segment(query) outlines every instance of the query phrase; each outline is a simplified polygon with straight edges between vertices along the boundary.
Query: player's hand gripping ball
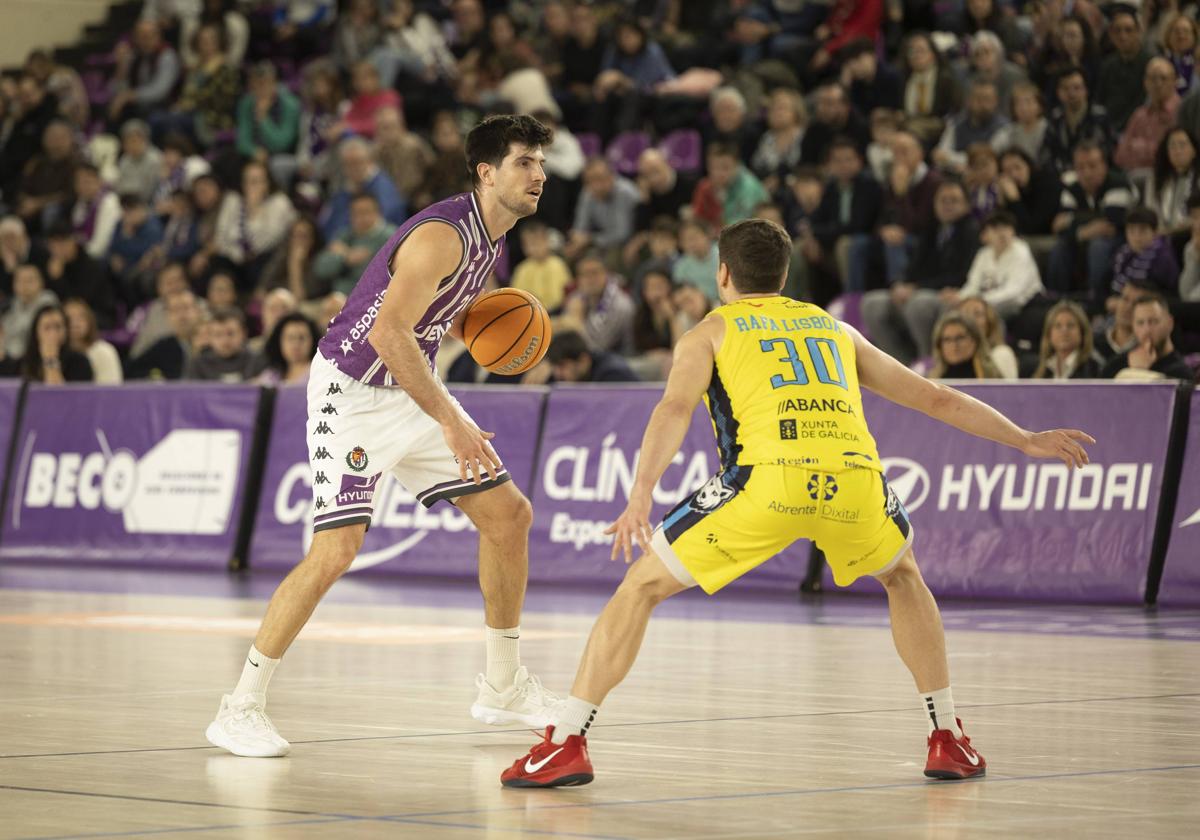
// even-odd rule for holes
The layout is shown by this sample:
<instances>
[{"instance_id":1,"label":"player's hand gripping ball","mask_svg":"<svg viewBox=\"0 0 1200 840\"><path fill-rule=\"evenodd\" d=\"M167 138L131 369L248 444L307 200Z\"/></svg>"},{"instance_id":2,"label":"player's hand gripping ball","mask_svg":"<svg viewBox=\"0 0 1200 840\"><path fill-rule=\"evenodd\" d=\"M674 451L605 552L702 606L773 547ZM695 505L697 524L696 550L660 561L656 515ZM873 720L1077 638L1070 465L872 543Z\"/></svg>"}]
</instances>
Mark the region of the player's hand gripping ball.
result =
<instances>
[{"instance_id":1,"label":"player's hand gripping ball","mask_svg":"<svg viewBox=\"0 0 1200 840\"><path fill-rule=\"evenodd\" d=\"M468 308L463 325L463 339L473 359L480 365L491 372L508 375L523 373L536 365L544 356L550 343L551 331L548 313L540 301L530 293L515 288L504 288L481 296Z\"/></svg>"}]
</instances>

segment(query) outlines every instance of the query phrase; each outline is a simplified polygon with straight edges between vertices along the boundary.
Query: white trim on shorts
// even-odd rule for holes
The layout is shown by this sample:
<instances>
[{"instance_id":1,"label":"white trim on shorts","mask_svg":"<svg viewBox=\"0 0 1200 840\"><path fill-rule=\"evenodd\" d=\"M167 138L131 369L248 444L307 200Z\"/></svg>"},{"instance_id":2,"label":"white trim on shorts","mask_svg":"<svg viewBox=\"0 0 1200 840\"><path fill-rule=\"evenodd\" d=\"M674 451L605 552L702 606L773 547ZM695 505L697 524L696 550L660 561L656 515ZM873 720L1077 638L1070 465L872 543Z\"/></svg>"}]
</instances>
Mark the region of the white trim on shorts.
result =
<instances>
[{"instance_id":1,"label":"white trim on shorts","mask_svg":"<svg viewBox=\"0 0 1200 840\"><path fill-rule=\"evenodd\" d=\"M870 573L870 576L877 577L886 574L894 569L903 558L906 553L910 550L914 542L914 529L909 519L909 531L905 542L890 562L882 568L874 572Z\"/></svg>"},{"instance_id":2,"label":"white trim on shorts","mask_svg":"<svg viewBox=\"0 0 1200 840\"><path fill-rule=\"evenodd\" d=\"M660 525L653 533L650 543L650 548L676 580L685 587L696 587L698 583L682 563L667 539L663 529Z\"/></svg>"}]
</instances>

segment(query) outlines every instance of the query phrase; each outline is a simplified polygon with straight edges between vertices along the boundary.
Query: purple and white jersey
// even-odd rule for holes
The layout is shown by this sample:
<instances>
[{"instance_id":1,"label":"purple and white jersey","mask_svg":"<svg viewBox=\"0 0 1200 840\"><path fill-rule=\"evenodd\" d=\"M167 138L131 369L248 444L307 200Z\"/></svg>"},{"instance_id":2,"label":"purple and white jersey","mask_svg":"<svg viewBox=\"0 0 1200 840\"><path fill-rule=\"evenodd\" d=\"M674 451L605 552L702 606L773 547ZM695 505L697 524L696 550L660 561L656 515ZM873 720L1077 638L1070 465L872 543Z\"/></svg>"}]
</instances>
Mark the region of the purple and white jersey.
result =
<instances>
[{"instance_id":1,"label":"purple and white jersey","mask_svg":"<svg viewBox=\"0 0 1200 840\"><path fill-rule=\"evenodd\" d=\"M433 221L449 223L459 233L463 248L462 260L453 273L440 281L432 303L415 328L415 337L432 371L437 351L454 318L480 294L503 247L504 237L491 243L474 193L463 193L433 204L407 220L378 252L367 266L340 313L333 318L317 350L344 374L367 385L387 387L394 385L393 377L366 338L377 318L391 278L390 260L409 234L420 225Z\"/></svg>"}]
</instances>

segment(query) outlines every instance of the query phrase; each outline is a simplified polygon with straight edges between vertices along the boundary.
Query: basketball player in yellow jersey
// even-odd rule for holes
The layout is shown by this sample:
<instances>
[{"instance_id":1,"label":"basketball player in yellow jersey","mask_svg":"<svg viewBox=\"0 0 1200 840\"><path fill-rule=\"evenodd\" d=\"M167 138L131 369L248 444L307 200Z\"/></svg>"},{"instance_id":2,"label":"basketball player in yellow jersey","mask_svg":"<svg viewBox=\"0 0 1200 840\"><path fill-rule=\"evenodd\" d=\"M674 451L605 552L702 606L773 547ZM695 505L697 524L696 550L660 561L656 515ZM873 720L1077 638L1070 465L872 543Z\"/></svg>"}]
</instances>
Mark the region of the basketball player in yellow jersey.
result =
<instances>
[{"instance_id":1,"label":"basketball player in yellow jersey","mask_svg":"<svg viewBox=\"0 0 1200 840\"><path fill-rule=\"evenodd\" d=\"M666 390L647 427L628 506L608 532L615 535L613 557L622 552L629 563L633 542L643 550L592 630L569 700L555 712L545 739L501 775L506 787L541 787L584 784L593 779L585 736L605 696L624 678L635 659L653 608L666 598L696 584L711 594L801 538L813 539L824 552L840 586L866 575L875 576L887 590L895 645L914 678L931 725L926 775L937 778L963 778L984 773L986 764L963 733L953 703L939 610L919 571L912 552L913 530L903 507L884 479L876 446L863 415L860 386L975 435L1017 448L1029 456L1061 459L1071 468L1089 462L1083 444L1095 441L1079 430L1024 431L987 405L946 386L921 378L815 306L779 296L793 245L783 229L768 221L750 220L727 227L720 236L718 286L723 305L679 341ZM700 397L707 399L722 459L720 473L672 510L653 533L650 526L651 491L681 445Z\"/></svg>"}]
</instances>

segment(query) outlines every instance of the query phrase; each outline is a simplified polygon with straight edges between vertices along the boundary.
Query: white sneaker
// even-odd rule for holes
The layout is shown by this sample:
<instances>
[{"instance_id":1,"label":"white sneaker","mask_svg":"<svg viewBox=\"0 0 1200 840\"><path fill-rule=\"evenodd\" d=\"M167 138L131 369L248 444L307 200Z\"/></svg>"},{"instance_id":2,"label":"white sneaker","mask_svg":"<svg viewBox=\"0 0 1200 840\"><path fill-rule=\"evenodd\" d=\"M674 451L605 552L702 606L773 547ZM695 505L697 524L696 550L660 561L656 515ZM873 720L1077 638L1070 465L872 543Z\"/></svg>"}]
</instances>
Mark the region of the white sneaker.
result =
<instances>
[{"instance_id":1,"label":"white sneaker","mask_svg":"<svg viewBox=\"0 0 1200 840\"><path fill-rule=\"evenodd\" d=\"M487 681L484 674L479 674L475 680L479 693L476 701L471 708L471 714L474 719L490 725L522 724L530 727L543 728L551 723L553 710L563 702L561 698L544 688L539 678L530 674L524 665L516 673L513 684L502 691L497 691Z\"/></svg>"},{"instance_id":2,"label":"white sneaker","mask_svg":"<svg viewBox=\"0 0 1200 840\"><path fill-rule=\"evenodd\" d=\"M228 695L223 696L217 715L206 731L206 737L209 742L238 756L253 757L278 757L288 755L291 745L280 736L274 725L265 712L265 696L261 694L248 694L236 699Z\"/></svg>"}]
</instances>

